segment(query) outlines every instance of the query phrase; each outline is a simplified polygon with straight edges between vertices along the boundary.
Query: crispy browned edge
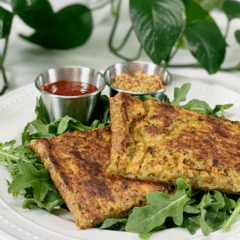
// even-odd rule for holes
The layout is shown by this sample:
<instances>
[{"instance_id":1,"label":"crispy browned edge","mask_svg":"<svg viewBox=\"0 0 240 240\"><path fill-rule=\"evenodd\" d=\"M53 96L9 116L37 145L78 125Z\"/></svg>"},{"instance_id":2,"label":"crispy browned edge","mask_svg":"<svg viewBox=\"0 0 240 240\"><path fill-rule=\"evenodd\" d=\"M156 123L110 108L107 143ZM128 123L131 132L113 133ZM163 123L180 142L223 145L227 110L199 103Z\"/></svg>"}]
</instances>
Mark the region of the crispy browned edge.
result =
<instances>
[{"instance_id":1,"label":"crispy browned edge","mask_svg":"<svg viewBox=\"0 0 240 240\"><path fill-rule=\"evenodd\" d=\"M135 111L139 111L142 115L146 114L139 98L134 98L130 95L123 92L118 94L114 97L109 99L110 103L111 130L112 134L112 138L115 141L112 141L111 154L111 162L108 167L107 171L113 174L119 174L124 167L125 162L127 154L126 149L126 145L129 141L129 126L128 122L131 122L131 115L133 115ZM133 113L128 115L128 112Z\"/></svg>"}]
</instances>

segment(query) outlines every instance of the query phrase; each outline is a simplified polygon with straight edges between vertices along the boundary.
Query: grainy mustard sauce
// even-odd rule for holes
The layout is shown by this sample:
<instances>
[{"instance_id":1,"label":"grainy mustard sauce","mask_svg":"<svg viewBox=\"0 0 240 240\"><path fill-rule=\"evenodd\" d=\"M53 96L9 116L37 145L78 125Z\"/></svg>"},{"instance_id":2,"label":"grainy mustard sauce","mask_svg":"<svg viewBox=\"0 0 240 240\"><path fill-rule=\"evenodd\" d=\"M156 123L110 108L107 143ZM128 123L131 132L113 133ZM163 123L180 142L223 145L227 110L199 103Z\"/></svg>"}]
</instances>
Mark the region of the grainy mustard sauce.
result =
<instances>
[{"instance_id":1,"label":"grainy mustard sauce","mask_svg":"<svg viewBox=\"0 0 240 240\"><path fill-rule=\"evenodd\" d=\"M112 85L120 89L121 89L132 92L140 92L142 93L156 91L164 87L164 85L162 81L159 77L158 75L149 75L147 74L143 71L137 71L134 75L126 74L128 73L123 73L119 76L116 77L112 83Z\"/></svg>"}]
</instances>

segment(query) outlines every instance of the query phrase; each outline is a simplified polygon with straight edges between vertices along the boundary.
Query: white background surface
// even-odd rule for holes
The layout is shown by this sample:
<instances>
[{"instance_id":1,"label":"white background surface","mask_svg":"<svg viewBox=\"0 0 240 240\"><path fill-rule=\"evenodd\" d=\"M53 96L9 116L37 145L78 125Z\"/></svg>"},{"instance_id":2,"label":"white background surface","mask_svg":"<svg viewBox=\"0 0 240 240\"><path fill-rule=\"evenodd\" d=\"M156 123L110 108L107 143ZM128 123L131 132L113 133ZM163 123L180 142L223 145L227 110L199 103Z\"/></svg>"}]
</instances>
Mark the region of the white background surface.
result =
<instances>
[{"instance_id":1,"label":"white background surface","mask_svg":"<svg viewBox=\"0 0 240 240\"><path fill-rule=\"evenodd\" d=\"M110 13L110 6L106 6L102 12L97 12L93 13L95 22L103 21L94 27L92 34L88 42L81 47L69 50L47 50L37 45L32 44L20 38L17 33L31 34L32 30L27 27L17 16L14 19L5 65L8 77L10 82L9 87L9 91L25 85L29 83L33 83L38 75L50 68L58 68L64 66L76 65L89 67L98 70L103 70L115 63L124 61L112 54L108 48L108 41L113 23L113 18ZM240 29L240 19L236 20L232 20L230 29L227 41L229 45L225 59L222 67L229 67L237 65L240 61L240 46L236 41L234 35L234 29ZM124 37L130 26L130 22L128 10L128 0L124 0L120 17L119 25L117 29L117 34L114 40L114 46L118 47ZM169 68L168 71L199 78L203 76L217 82L218 77L218 73L210 76L203 70L192 71L192 69L175 69ZM132 34L130 41L126 46L121 53L129 58L134 57L137 53L139 48L139 44L134 34ZM189 51L179 50L172 62L173 64L194 63L195 61ZM217 22L223 33L226 26L226 18L224 14L215 11L212 15ZM63 5L65 1L51 0L55 9L58 10ZM144 52L139 60L146 61L151 61ZM232 76L237 76L236 81L240 81L240 71L231 73ZM76 0L69 0L65 2L72 3L79 2ZM106 14L107 16L104 20L103 17Z\"/></svg>"},{"instance_id":2,"label":"white background surface","mask_svg":"<svg viewBox=\"0 0 240 240\"><path fill-rule=\"evenodd\" d=\"M38 94L33 84L38 75L50 68L57 68L72 65L85 66L99 70L103 70L113 64L124 61L111 54L108 48L108 40L113 23L113 19L110 15L110 8L109 6L104 9L108 15L103 21L103 14L98 12L95 16L95 22L102 20L94 29L90 39L84 46L70 50L47 50L23 40L16 34L21 33L29 34L32 30L28 28L17 18L15 18L9 42L9 46L5 64L8 78L10 82L9 87L8 94L0 98L0 142L10 140L14 138L20 139L20 135L26 122L34 119L35 96ZM29 211L21 209L21 200L15 200L10 195L6 195L7 187L3 183L4 177L9 177L8 172L0 168L0 187L1 191L0 208L0 240L5 240L20 239L24 240L33 239L55 239L60 240L65 239L139 239L136 234L129 234L128 238L122 233L117 234L109 231L104 235L98 230L93 230L92 234L86 231L77 232L73 223L68 223L64 220L59 220L54 216L49 217L49 214L43 211ZM227 73L223 72L219 72L213 75L209 75L205 70L195 69L175 69L169 68L168 70L172 73L175 80L174 84L178 86L184 82L192 82L192 87L189 95L190 99L195 97L208 102L212 106L216 104L234 103L234 108L228 112L228 117L234 120L240 120L240 72ZM200 231L194 236L189 235L185 230L168 230L162 233L161 239L194 239L198 240L202 239L215 240L225 239L234 240L240 239L240 230L239 223L233 224L233 231L224 235L220 232L213 233L207 238L203 237ZM240 20L234 20L231 24L231 28L228 40L229 46L224 63L221 67L229 67L237 65L240 61L240 45L236 43L234 36L234 31L236 28L240 29ZM127 0L125 0L122 9L120 20L120 24L117 30L117 36L114 40L116 46L118 46L130 26L130 22L128 12ZM191 63L196 62L189 52L185 51L179 51L175 57L172 63L176 64ZM130 42L121 53L129 57L135 56L138 50L139 44L133 35ZM216 12L213 15L223 32L226 25L226 19L224 15ZM59 9L59 4L65 1L52 0L55 9ZM150 61L144 52L140 59L141 61ZM159 239L158 235L153 235L150 239ZM173 87L168 94L173 94ZM55 233L60 229L61 234ZM191 78L185 78L179 76L186 76ZM76 0L67 2L79 2Z\"/></svg>"}]
</instances>

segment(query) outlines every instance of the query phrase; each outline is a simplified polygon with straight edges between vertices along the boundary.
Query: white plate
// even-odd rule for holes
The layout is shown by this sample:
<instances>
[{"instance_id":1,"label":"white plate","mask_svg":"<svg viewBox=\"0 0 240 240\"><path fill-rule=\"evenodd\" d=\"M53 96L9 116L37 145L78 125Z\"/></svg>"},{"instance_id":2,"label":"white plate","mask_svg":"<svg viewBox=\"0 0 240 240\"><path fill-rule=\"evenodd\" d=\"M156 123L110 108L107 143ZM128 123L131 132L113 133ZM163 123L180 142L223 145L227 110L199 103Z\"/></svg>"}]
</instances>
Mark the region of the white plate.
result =
<instances>
[{"instance_id":1,"label":"white plate","mask_svg":"<svg viewBox=\"0 0 240 240\"><path fill-rule=\"evenodd\" d=\"M40 209L31 210L27 209L22 209L21 205L24 199L19 198L15 199L7 193L7 185L5 179L11 179L9 172L4 165L0 163L0 233L0 239L43 240L63 240L72 239L91 240L102 239L106 240L110 239L119 240L140 240L137 234L96 229L82 230L78 230L70 213L57 216ZM12 92L0 98L0 142L4 142L16 139L19 144L23 129L27 123L35 119L34 109L38 93L33 83ZM232 75L228 75L228 80L229 86L233 84L236 91L226 87L220 79L218 82L211 80L200 80L184 77L174 76L174 81L172 85L167 91L168 96L172 99L174 87L179 87L186 82L190 82L192 86L187 98L188 101L194 98L207 101L212 108L217 104L233 103L234 107L226 111L226 117L232 120L240 120L240 81L231 80ZM232 225L232 231L227 233L222 233L221 230L210 234L207 238L203 236L200 229L194 236L190 235L187 230L178 228L166 230L152 235L149 240L161 239L182 240L193 239L197 240L228 239L235 240L240 239L240 235L239 220ZM103 93L108 94L107 89Z\"/></svg>"}]
</instances>

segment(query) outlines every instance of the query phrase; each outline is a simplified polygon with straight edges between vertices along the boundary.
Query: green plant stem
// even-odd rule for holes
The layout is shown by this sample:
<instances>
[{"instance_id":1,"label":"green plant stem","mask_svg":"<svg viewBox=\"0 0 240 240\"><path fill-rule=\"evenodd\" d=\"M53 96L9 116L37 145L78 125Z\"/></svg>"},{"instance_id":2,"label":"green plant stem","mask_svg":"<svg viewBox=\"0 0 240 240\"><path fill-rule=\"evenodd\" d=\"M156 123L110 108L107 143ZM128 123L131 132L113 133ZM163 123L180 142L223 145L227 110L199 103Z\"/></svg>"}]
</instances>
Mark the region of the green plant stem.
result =
<instances>
[{"instance_id":1,"label":"green plant stem","mask_svg":"<svg viewBox=\"0 0 240 240\"><path fill-rule=\"evenodd\" d=\"M0 96L2 96L4 94L8 87L8 81L6 76L5 69L3 65L5 58L7 50L8 44L8 42L9 38L7 37L5 41L3 52L3 53L1 57L0 64L0 70L1 70L4 83L4 85L0 92Z\"/></svg>"},{"instance_id":2,"label":"green plant stem","mask_svg":"<svg viewBox=\"0 0 240 240\"><path fill-rule=\"evenodd\" d=\"M228 20L225 34L224 37L226 41L226 38L229 32L230 26L230 21Z\"/></svg>"},{"instance_id":3,"label":"green plant stem","mask_svg":"<svg viewBox=\"0 0 240 240\"><path fill-rule=\"evenodd\" d=\"M1 64L3 64L3 62L4 62L7 50L8 46L9 38L8 36L5 41L4 49L3 50L3 54L1 60Z\"/></svg>"},{"instance_id":4,"label":"green plant stem","mask_svg":"<svg viewBox=\"0 0 240 240\"><path fill-rule=\"evenodd\" d=\"M116 17L118 13L117 12L114 8L114 1L116 0L111 0L111 12L112 16Z\"/></svg>"},{"instance_id":5,"label":"green plant stem","mask_svg":"<svg viewBox=\"0 0 240 240\"><path fill-rule=\"evenodd\" d=\"M196 63L197 64L176 64L168 65L165 67L174 68L201 68L201 66L200 65Z\"/></svg>"},{"instance_id":6,"label":"green plant stem","mask_svg":"<svg viewBox=\"0 0 240 240\"><path fill-rule=\"evenodd\" d=\"M118 3L116 11L115 9L114 12L115 19L114 23L110 36L108 43L109 48L111 52L115 54L117 56L125 60L126 61L131 61L136 60L141 56L142 48L140 47L139 51L136 56L135 58L129 58L122 55L118 53L125 45L127 42L133 29L133 27L130 28L126 35L124 39L118 48L114 48L113 45L113 40L114 36L117 26L119 19L121 4L122 0L119 0ZM113 0L112 3L113 5ZM113 7L112 8L113 10Z\"/></svg>"},{"instance_id":7,"label":"green plant stem","mask_svg":"<svg viewBox=\"0 0 240 240\"><path fill-rule=\"evenodd\" d=\"M118 48L114 48L114 51L117 52L121 50L123 48L127 41L133 29L132 25L131 27L126 35L124 39Z\"/></svg>"},{"instance_id":8,"label":"green plant stem","mask_svg":"<svg viewBox=\"0 0 240 240\"><path fill-rule=\"evenodd\" d=\"M199 64L195 63L197 64L181 64L167 65L164 67L173 68L202 68ZM240 70L240 62L237 66L229 68L221 68L219 69L220 71L231 72Z\"/></svg>"},{"instance_id":9,"label":"green plant stem","mask_svg":"<svg viewBox=\"0 0 240 240\"><path fill-rule=\"evenodd\" d=\"M175 56L179 49L179 47L177 47L181 44L178 44L175 49L172 53L173 54L170 53L166 59L165 62L164 66L168 66L170 61L171 61L171 59Z\"/></svg>"},{"instance_id":10,"label":"green plant stem","mask_svg":"<svg viewBox=\"0 0 240 240\"><path fill-rule=\"evenodd\" d=\"M5 69L1 63L0 65L0 69L2 73L2 76L4 81L4 85L0 92L0 96L2 96L4 94L8 87L8 81L6 77L5 70Z\"/></svg>"}]
</instances>

